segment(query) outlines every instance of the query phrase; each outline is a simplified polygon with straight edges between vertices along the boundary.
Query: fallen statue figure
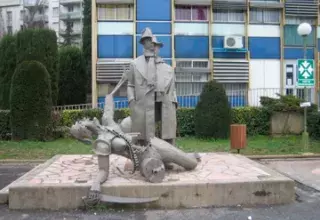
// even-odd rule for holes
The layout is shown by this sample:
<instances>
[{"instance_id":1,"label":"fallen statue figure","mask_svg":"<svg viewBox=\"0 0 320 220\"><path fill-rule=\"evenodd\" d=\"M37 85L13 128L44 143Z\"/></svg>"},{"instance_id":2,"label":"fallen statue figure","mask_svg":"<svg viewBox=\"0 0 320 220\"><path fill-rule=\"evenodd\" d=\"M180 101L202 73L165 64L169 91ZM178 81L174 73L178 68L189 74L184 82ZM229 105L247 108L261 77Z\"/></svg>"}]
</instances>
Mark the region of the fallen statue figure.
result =
<instances>
[{"instance_id":1,"label":"fallen statue figure","mask_svg":"<svg viewBox=\"0 0 320 220\"><path fill-rule=\"evenodd\" d=\"M97 156L98 160L99 172L96 179L94 180L88 196L84 198L86 204L94 205L102 200L101 189L101 185L108 179L109 171L109 156L112 154L116 154L127 158L131 160L133 164L133 173L138 169L140 169L140 173L148 181L154 183L162 182L165 175L165 169L171 165L169 164L175 164L180 166L187 170L195 169L200 158L197 154L188 154L165 141L155 137L151 139L148 146L141 146L137 144L136 137L140 134L132 133L126 133L131 130L130 118L125 119L118 125L114 120L114 104L112 95L107 95L105 102L105 106L101 125L97 117L92 120L85 118L77 122L71 127L70 132L72 136L80 141L93 146L93 150Z\"/></svg>"}]
</instances>

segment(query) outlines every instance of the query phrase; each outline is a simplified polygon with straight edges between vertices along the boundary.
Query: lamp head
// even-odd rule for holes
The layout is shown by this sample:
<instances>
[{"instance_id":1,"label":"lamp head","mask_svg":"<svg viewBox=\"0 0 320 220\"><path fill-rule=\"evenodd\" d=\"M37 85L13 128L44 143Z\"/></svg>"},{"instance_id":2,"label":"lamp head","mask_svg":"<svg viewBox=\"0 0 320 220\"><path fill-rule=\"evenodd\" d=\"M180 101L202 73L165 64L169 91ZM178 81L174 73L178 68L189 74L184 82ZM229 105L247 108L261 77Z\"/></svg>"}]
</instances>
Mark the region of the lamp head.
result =
<instances>
[{"instance_id":1,"label":"lamp head","mask_svg":"<svg viewBox=\"0 0 320 220\"><path fill-rule=\"evenodd\" d=\"M311 33L312 29L311 25L308 23L302 23L298 26L297 30L298 34L303 37L307 36Z\"/></svg>"}]
</instances>

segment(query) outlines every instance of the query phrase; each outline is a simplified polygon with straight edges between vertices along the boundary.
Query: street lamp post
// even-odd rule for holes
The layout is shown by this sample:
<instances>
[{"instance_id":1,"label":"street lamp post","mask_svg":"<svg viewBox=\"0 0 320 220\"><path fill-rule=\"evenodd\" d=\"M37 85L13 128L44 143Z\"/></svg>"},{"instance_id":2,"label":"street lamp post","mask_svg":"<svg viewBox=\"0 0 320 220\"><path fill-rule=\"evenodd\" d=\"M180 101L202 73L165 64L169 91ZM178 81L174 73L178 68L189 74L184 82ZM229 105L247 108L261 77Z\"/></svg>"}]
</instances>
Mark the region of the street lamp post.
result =
<instances>
[{"instance_id":1,"label":"street lamp post","mask_svg":"<svg viewBox=\"0 0 320 220\"><path fill-rule=\"evenodd\" d=\"M298 26L297 30L298 34L303 38L304 58L305 61L307 58L307 51L306 46L307 48L307 41L306 43L307 38L310 34L312 30L312 28L310 24L308 23L302 23ZM302 139L304 147L304 149L308 149L309 141L309 135L307 131L307 107L304 107L304 131L302 135ZM305 102L308 102L307 86L304 86L304 96Z\"/></svg>"}]
</instances>

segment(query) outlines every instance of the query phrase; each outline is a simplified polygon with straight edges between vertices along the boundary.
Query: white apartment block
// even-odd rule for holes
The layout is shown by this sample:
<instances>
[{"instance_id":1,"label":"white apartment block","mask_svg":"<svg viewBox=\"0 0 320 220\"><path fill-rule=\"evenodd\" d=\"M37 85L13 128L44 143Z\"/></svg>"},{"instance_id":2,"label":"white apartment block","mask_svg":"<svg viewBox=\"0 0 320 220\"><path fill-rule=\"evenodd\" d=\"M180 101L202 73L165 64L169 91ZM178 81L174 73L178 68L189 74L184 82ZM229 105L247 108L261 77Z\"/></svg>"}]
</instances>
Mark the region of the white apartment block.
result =
<instances>
[{"instance_id":1,"label":"white apartment block","mask_svg":"<svg viewBox=\"0 0 320 220\"><path fill-rule=\"evenodd\" d=\"M75 43L79 45L81 44L82 34L82 21L83 17L82 0L0 0L0 36L3 32L8 33L14 33L20 30L23 24L23 20L26 15L26 11L31 8L36 6L39 2L43 7L43 11L39 12L34 16L34 20L40 19L44 22L47 27L56 31L59 43L64 41L63 37L65 33L66 27L65 22L68 20L71 24L73 30L72 35L74 35Z\"/></svg>"}]
</instances>

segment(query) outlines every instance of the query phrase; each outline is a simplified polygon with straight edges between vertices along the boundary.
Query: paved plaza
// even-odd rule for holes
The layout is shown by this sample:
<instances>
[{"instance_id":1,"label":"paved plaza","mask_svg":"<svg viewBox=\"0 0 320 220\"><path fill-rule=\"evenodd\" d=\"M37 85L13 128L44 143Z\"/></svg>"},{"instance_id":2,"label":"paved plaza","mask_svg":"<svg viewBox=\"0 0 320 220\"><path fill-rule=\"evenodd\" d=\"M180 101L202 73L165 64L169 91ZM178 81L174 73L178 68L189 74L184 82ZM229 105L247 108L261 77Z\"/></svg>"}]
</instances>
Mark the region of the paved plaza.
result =
<instances>
[{"instance_id":1,"label":"paved plaza","mask_svg":"<svg viewBox=\"0 0 320 220\"><path fill-rule=\"evenodd\" d=\"M289 159L285 160L268 160L261 162L266 165L267 165L272 168L297 181L315 189L320 191L320 160L318 159L298 160L300 161Z\"/></svg>"},{"instance_id":2,"label":"paved plaza","mask_svg":"<svg viewBox=\"0 0 320 220\"><path fill-rule=\"evenodd\" d=\"M294 182L290 179L279 173L241 155L225 153L202 153L200 162L195 170L186 171L181 168L168 171L162 183L150 183L145 181L138 171L132 174L124 169L127 159L116 155L110 155L110 173L109 178L102 186L102 194L120 197L143 198L159 198L151 207L166 208L183 208L217 206L226 206L242 204L246 205L291 203L294 199ZM32 209L36 208L53 209L71 209L83 206L82 197L87 195L89 189L97 173L97 161L95 156L89 155L62 155L53 158L35 168L19 179L1 191L3 203L7 198L9 202L9 207L13 209Z\"/></svg>"},{"instance_id":3,"label":"paved plaza","mask_svg":"<svg viewBox=\"0 0 320 220\"><path fill-rule=\"evenodd\" d=\"M68 211L36 211L32 210L28 211L21 211L9 210L7 205L0 205L0 220L76 220L100 220L104 219L113 220L129 220L133 219L142 220L178 220L182 219L191 220L201 219L206 220L247 220L249 215L254 220L289 220L317 220L320 214L320 193L308 187L305 187L301 184L297 184L296 189L297 197L297 201L291 204L286 205L264 206L245 207L241 206L222 208L208 208L172 210L137 210L133 211L127 210L113 210L91 211L74 210ZM0 164L0 188L5 187L8 183L13 181L36 166L32 164ZM290 161L293 163L302 166L309 164L299 160ZM269 160L260 161L267 166L272 165ZM300 175L301 169L298 169L293 178ZM320 160L312 160L313 164L318 164ZM277 163L282 162L278 160Z\"/></svg>"}]
</instances>

